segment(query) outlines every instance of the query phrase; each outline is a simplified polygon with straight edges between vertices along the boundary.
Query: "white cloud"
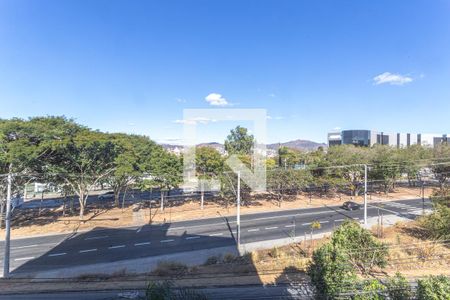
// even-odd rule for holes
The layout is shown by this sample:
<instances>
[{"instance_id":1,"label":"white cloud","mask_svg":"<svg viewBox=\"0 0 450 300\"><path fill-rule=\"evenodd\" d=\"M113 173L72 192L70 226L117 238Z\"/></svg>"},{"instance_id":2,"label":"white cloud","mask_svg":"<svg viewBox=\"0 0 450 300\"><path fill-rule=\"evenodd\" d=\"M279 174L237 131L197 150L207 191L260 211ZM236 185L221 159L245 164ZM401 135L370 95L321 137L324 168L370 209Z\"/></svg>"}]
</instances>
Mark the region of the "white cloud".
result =
<instances>
[{"instance_id":1,"label":"white cloud","mask_svg":"<svg viewBox=\"0 0 450 300\"><path fill-rule=\"evenodd\" d=\"M229 104L227 100L220 94L216 93L211 93L205 97L205 99L210 105L217 106L225 106Z\"/></svg>"},{"instance_id":2,"label":"white cloud","mask_svg":"<svg viewBox=\"0 0 450 300\"><path fill-rule=\"evenodd\" d=\"M186 99L180 98L176 98L176 101L179 103L186 103L187 102Z\"/></svg>"},{"instance_id":3,"label":"white cloud","mask_svg":"<svg viewBox=\"0 0 450 300\"><path fill-rule=\"evenodd\" d=\"M280 116L273 117L269 115L266 116L267 120L281 120L284 118Z\"/></svg>"},{"instance_id":4,"label":"white cloud","mask_svg":"<svg viewBox=\"0 0 450 300\"><path fill-rule=\"evenodd\" d=\"M408 76L399 74L394 74L389 72L385 72L383 73L378 75L373 78L374 84L377 85L384 84L399 85L403 85L407 83L413 82L413 78L412 78Z\"/></svg>"},{"instance_id":5,"label":"white cloud","mask_svg":"<svg viewBox=\"0 0 450 300\"><path fill-rule=\"evenodd\" d=\"M207 124L211 122L216 122L216 120L207 118L198 117L196 118L191 119L175 120L174 123L181 124L195 125L198 124Z\"/></svg>"}]
</instances>

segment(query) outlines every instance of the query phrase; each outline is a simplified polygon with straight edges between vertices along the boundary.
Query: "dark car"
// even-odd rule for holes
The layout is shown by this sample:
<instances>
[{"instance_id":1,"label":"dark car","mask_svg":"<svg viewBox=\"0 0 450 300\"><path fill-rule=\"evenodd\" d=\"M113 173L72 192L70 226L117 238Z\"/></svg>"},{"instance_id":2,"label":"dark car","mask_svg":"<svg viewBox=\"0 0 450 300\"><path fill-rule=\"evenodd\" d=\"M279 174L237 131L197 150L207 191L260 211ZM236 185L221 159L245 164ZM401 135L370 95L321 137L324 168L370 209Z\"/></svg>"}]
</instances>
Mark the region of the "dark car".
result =
<instances>
[{"instance_id":1,"label":"dark car","mask_svg":"<svg viewBox=\"0 0 450 300\"><path fill-rule=\"evenodd\" d=\"M357 210L361 208L361 205L355 202L351 201L347 201L343 203L342 208L346 210L352 211L353 210Z\"/></svg>"},{"instance_id":2,"label":"dark car","mask_svg":"<svg viewBox=\"0 0 450 300\"><path fill-rule=\"evenodd\" d=\"M107 192L98 196L98 198L99 200L112 199L114 198L114 192L112 191L108 192Z\"/></svg>"}]
</instances>

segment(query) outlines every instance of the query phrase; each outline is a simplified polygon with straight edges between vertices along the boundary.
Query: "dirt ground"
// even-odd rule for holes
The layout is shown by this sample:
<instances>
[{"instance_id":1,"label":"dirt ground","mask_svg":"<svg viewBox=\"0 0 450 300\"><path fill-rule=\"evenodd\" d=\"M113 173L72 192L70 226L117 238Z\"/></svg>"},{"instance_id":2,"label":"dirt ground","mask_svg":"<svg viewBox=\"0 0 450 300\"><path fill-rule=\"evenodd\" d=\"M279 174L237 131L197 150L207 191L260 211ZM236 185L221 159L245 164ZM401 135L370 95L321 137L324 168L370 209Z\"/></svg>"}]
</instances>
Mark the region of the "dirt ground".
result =
<instances>
[{"instance_id":1,"label":"dirt ground","mask_svg":"<svg viewBox=\"0 0 450 300\"><path fill-rule=\"evenodd\" d=\"M12 232L12 238L32 236L47 234L68 233L91 230L97 228L112 228L169 222L235 215L236 207L231 205L227 208L211 201L205 201L204 208L200 208L199 200L189 201L181 205L168 207L161 211L158 203L154 203L152 208L133 209L132 205L123 209L108 206L98 207L88 206L88 211L85 215L84 219L81 223L76 212L71 216L62 217L62 208L50 209L16 210L13 215ZM314 193L311 198L306 194L286 197L280 204L271 194L249 200L244 199L240 214L247 214L270 211L340 205L352 197L340 194L332 196L326 195L321 196ZM401 199L417 198L421 196L421 188L405 188L401 187L387 195L383 193L376 193L368 196L368 201L391 201ZM355 201L363 202L363 196L353 197ZM425 189L425 198L431 194L432 189ZM0 238L4 238L4 229L0 233Z\"/></svg>"}]
</instances>

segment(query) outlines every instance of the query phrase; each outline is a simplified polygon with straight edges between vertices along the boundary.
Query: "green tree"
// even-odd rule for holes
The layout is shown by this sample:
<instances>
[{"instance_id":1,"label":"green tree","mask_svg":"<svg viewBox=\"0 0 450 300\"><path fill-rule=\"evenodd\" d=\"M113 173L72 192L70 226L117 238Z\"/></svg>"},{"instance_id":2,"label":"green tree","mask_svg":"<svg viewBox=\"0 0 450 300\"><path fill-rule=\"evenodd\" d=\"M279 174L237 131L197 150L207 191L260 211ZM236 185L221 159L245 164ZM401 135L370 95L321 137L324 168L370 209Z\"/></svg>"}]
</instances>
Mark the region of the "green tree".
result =
<instances>
[{"instance_id":1,"label":"green tree","mask_svg":"<svg viewBox=\"0 0 450 300\"><path fill-rule=\"evenodd\" d=\"M148 137L136 135L118 134L112 134L111 139L114 144L114 172L107 176L105 180L111 187L114 191L115 205L118 206L119 202L120 193L123 193L124 199L127 190L131 184L138 184L145 172L145 163L147 159L152 157L158 146L151 140Z\"/></svg>"},{"instance_id":2,"label":"green tree","mask_svg":"<svg viewBox=\"0 0 450 300\"><path fill-rule=\"evenodd\" d=\"M239 126L235 127L237 128L231 130L224 143L225 149L229 154L238 154L251 155L255 139L254 139L253 135L249 134L247 128Z\"/></svg>"},{"instance_id":3,"label":"green tree","mask_svg":"<svg viewBox=\"0 0 450 300\"><path fill-rule=\"evenodd\" d=\"M384 290L385 292L386 288L382 283L375 279L371 279L373 280L365 280L358 284L360 285L359 290L357 294L351 299L358 300L378 300L387 299L387 298L384 294Z\"/></svg>"},{"instance_id":4,"label":"green tree","mask_svg":"<svg viewBox=\"0 0 450 300\"><path fill-rule=\"evenodd\" d=\"M223 158L219 152L215 149L211 147L198 147L196 150L196 155L195 159L196 163L196 172L202 177L208 178L212 176L218 176L223 170L223 166L224 162Z\"/></svg>"},{"instance_id":5,"label":"green tree","mask_svg":"<svg viewBox=\"0 0 450 300\"><path fill-rule=\"evenodd\" d=\"M370 177L375 180L381 181L384 186L385 193L388 193L391 188L394 188L396 180L400 177L401 173L401 165L398 154L398 149L389 146L381 145L376 145L372 148L371 155L372 153L371 161L372 169L370 173Z\"/></svg>"},{"instance_id":6,"label":"green tree","mask_svg":"<svg viewBox=\"0 0 450 300\"><path fill-rule=\"evenodd\" d=\"M387 257L388 253L386 245L375 239L371 232L361 227L357 222L351 221L346 221L334 231L331 238L331 243L337 245L347 253L349 262L356 268L365 274L372 270L374 266L381 267L385 267L387 263Z\"/></svg>"},{"instance_id":7,"label":"green tree","mask_svg":"<svg viewBox=\"0 0 450 300\"><path fill-rule=\"evenodd\" d=\"M441 190L445 189L447 183L450 176L450 163L447 162L450 157L450 145L443 144L436 147L433 152L433 161L432 170L435 176L438 180L440 185Z\"/></svg>"},{"instance_id":8,"label":"green tree","mask_svg":"<svg viewBox=\"0 0 450 300\"><path fill-rule=\"evenodd\" d=\"M43 159L48 180L51 181L63 182L71 187L78 197L80 208L80 219L83 219L88 197L91 190L95 187L107 176L113 173L114 169L114 145L109 135L95 131L84 129L72 135L67 135L60 139L55 140L48 144L48 153Z\"/></svg>"},{"instance_id":9,"label":"green tree","mask_svg":"<svg viewBox=\"0 0 450 300\"><path fill-rule=\"evenodd\" d=\"M348 255L338 246L331 243L327 243L313 252L312 261L308 268L307 272L311 279L312 284L314 285L316 294L319 299L333 299L339 296L341 294L353 290L357 279L354 271L352 267L348 262Z\"/></svg>"}]
</instances>

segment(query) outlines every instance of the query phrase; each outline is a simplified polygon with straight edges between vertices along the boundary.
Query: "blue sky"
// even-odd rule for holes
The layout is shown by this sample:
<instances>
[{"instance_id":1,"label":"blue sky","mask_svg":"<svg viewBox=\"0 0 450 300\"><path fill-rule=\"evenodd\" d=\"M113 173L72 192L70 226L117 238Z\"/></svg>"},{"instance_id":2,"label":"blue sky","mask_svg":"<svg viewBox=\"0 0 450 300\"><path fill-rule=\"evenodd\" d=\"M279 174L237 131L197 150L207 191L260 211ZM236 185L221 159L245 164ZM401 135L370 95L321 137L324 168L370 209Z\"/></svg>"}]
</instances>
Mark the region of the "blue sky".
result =
<instances>
[{"instance_id":1,"label":"blue sky","mask_svg":"<svg viewBox=\"0 0 450 300\"><path fill-rule=\"evenodd\" d=\"M411 0L395 1L341 0L319 1L208 0L152 1L46 1L0 0L0 118L25 117L40 115L65 115L95 129L146 134L157 140L174 142L182 136L183 108L265 108L271 117L268 121L268 142L281 142L299 138L325 142L327 132L335 127L378 129L384 131L450 133L450 1ZM201 129L200 140L205 141L222 141L228 129L236 124L210 124Z\"/></svg>"}]
</instances>

